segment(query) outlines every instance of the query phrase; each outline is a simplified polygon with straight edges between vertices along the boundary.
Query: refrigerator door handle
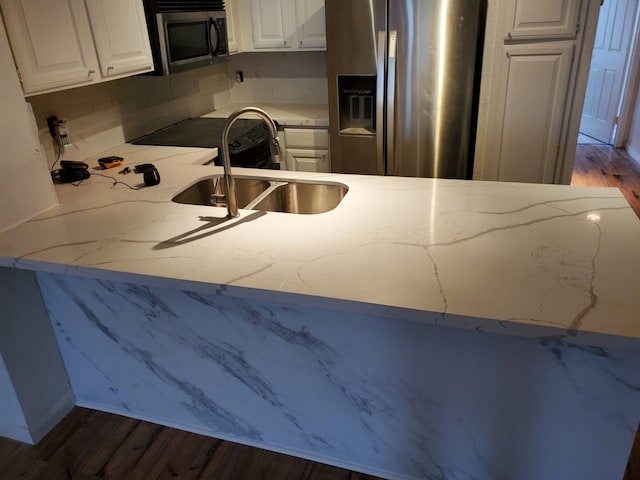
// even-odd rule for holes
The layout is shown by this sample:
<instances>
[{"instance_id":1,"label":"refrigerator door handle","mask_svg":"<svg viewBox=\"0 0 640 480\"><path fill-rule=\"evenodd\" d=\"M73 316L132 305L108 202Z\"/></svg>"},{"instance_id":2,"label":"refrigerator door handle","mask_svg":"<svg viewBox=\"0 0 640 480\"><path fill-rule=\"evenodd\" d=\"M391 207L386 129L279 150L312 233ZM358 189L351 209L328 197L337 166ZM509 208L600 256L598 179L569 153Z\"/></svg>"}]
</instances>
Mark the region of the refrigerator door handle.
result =
<instances>
[{"instance_id":1,"label":"refrigerator door handle","mask_svg":"<svg viewBox=\"0 0 640 480\"><path fill-rule=\"evenodd\" d=\"M390 31L389 36L389 43L387 65L387 82L386 99L387 103L386 124L386 140L387 162L385 174L394 174L395 168L395 150L394 146L395 134L395 129L394 122L395 118L396 70L396 61L397 31Z\"/></svg>"},{"instance_id":2,"label":"refrigerator door handle","mask_svg":"<svg viewBox=\"0 0 640 480\"><path fill-rule=\"evenodd\" d=\"M384 152L384 96L385 82L386 38L386 31L378 31L378 38L377 65L376 106L376 153L377 174L385 175Z\"/></svg>"}]
</instances>

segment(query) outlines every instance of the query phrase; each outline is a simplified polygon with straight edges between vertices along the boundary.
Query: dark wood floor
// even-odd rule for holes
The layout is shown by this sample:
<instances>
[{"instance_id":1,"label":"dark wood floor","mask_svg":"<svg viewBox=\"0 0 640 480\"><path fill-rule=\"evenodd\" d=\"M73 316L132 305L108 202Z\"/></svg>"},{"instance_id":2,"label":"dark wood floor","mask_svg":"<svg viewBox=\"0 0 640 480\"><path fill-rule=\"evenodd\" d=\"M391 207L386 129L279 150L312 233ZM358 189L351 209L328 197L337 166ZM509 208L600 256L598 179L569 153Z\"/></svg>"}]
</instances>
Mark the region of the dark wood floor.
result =
<instances>
[{"instance_id":1,"label":"dark wood floor","mask_svg":"<svg viewBox=\"0 0 640 480\"><path fill-rule=\"evenodd\" d=\"M640 218L640 165L629 156L625 150L606 145L578 145L576 155L571 183L573 185L606 186L619 188L636 213Z\"/></svg>"},{"instance_id":2,"label":"dark wood floor","mask_svg":"<svg viewBox=\"0 0 640 480\"><path fill-rule=\"evenodd\" d=\"M640 219L640 164L633 160L625 150L606 145L578 145L576 155L571 183L573 185L618 187ZM640 425L628 464L624 480L640 480Z\"/></svg>"},{"instance_id":3,"label":"dark wood floor","mask_svg":"<svg viewBox=\"0 0 640 480\"><path fill-rule=\"evenodd\" d=\"M0 437L0 480L73 480L153 479L279 480L377 480L373 477L317 463L123 417L76 407L70 415L36 446L31 446ZM614 186L620 188L640 218L640 167L623 151L606 146L578 145L572 185ZM627 468L624 480L640 480L640 435L639 431Z\"/></svg>"},{"instance_id":4,"label":"dark wood floor","mask_svg":"<svg viewBox=\"0 0 640 480\"><path fill-rule=\"evenodd\" d=\"M378 480L377 478L326 465L157 425L133 419L77 407L37 445L32 446L0 437L0 479L5 480L138 480L172 479L251 480Z\"/></svg>"}]
</instances>

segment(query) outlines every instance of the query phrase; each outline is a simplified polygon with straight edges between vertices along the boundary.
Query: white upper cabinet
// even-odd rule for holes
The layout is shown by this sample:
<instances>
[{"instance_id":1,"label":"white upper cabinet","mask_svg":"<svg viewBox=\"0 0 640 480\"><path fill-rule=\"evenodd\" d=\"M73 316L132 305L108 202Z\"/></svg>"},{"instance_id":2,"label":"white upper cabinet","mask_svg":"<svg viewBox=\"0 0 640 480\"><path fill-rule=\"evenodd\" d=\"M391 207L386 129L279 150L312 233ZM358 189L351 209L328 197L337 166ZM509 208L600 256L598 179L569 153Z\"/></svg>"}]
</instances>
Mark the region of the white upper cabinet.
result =
<instances>
[{"instance_id":1,"label":"white upper cabinet","mask_svg":"<svg viewBox=\"0 0 640 480\"><path fill-rule=\"evenodd\" d=\"M253 32L253 44L256 49L271 48L291 48L292 44L292 38L295 31L295 20L290 9L290 2L287 0L251 0L250 4Z\"/></svg>"},{"instance_id":2,"label":"white upper cabinet","mask_svg":"<svg viewBox=\"0 0 640 480\"><path fill-rule=\"evenodd\" d=\"M87 22L83 0L2 0L1 6L12 48L25 93L35 92L57 87L91 82L97 66L89 26Z\"/></svg>"},{"instance_id":3,"label":"white upper cabinet","mask_svg":"<svg viewBox=\"0 0 640 480\"><path fill-rule=\"evenodd\" d=\"M145 72L153 69L148 34L141 0L85 0L59 0L0 0L1 7L13 53L25 94L45 93Z\"/></svg>"},{"instance_id":4,"label":"white upper cabinet","mask_svg":"<svg viewBox=\"0 0 640 480\"><path fill-rule=\"evenodd\" d=\"M227 24L228 50L230 54L238 53L240 49L239 25L238 27L239 16L237 10L237 0L225 0L225 7Z\"/></svg>"},{"instance_id":5,"label":"white upper cabinet","mask_svg":"<svg viewBox=\"0 0 640 480\"><path fill-rule=\"evenodd\" d=\"M512 27L507 35L508 38L517 39L536 38L541 37L548 38L552 37L573 38L577 35L580 0L518 0L515 4L511 16L513 20Z\"/></svg>"},{"instance_id":6,"label":"white upper cabinet","mask_svg":"<svg viewBox=\"0 0 640 480\"><path fill-rule=\"evenodd\" d=\"M298 48L326 48L325 15L324 0L295 0L298 40Z\"/></svg>"},{"instance_id":7,"label":"white upper cabinet","mask_svg":"<svg viewBox=\"0 0 640 480\"><path fill-rule=\"evenodd\" d=\"M322 50L326 48L326 42L324 8L324 0L248 0L248 7L250 11L252 48L245 48L245 50L256 50L309 49Z\"/></svg>"},{"instance_id":8,"label":"white upper cabinet","mask_svg":"<svg viewBox=\"0 0 640 480\"><path fill-rule=\"evenodd\" d=\"M102 75L107 76L117 75L133 71L148 70L153 69L153 62L142 0L86 0L86 4L96 47Z\"/></svg>"}]
</instances>

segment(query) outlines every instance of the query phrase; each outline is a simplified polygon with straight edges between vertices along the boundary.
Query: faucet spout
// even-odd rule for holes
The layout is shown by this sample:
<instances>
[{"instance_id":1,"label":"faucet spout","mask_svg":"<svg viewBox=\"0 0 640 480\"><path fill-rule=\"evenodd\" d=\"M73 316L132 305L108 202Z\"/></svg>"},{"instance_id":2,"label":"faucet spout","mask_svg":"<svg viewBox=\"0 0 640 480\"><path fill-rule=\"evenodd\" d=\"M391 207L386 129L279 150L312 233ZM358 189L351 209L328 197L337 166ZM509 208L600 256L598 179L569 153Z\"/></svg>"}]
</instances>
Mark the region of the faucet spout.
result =
<instances>
[{"instance_id":1,"label":"faucet spout","mask_svg":"<svg viewBox=\"0 0 640 480\"><path fill-rule=\"evenodd\" d=\"M245 107L237 110L228 117L223 129L222 136L222 159L226 192L227 213L228 217L238 217L238 212L237 197L234 178L231 171L229 147L228 145L230 128L241 115L249 114L256 115L265 121L270 133L270 150L272 157L273 163L281 163L281 151L276 124L269 114L265 111L256 107Z\"/></svg>"}]
</instances>

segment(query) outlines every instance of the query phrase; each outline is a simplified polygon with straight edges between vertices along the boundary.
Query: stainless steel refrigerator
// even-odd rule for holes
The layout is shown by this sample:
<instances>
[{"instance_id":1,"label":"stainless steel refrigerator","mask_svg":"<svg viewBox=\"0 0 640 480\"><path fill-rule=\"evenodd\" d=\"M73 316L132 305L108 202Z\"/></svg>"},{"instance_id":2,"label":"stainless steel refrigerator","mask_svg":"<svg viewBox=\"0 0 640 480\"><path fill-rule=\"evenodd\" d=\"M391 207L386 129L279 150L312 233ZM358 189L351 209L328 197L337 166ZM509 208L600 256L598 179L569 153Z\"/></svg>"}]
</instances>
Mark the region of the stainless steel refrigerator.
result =
<instances>
[{"instance_id":1,"label":"stainless steel refrigerator","mask_svg":"<svg viewBox=\"0 0 640 480\"><path fill-rule=\"evenodd\" d=\"M470 178L472 174L481 60L486 8L486 0L325 0L332 166L333 172L448 178Z\"/></svg>"}]
</instances>

